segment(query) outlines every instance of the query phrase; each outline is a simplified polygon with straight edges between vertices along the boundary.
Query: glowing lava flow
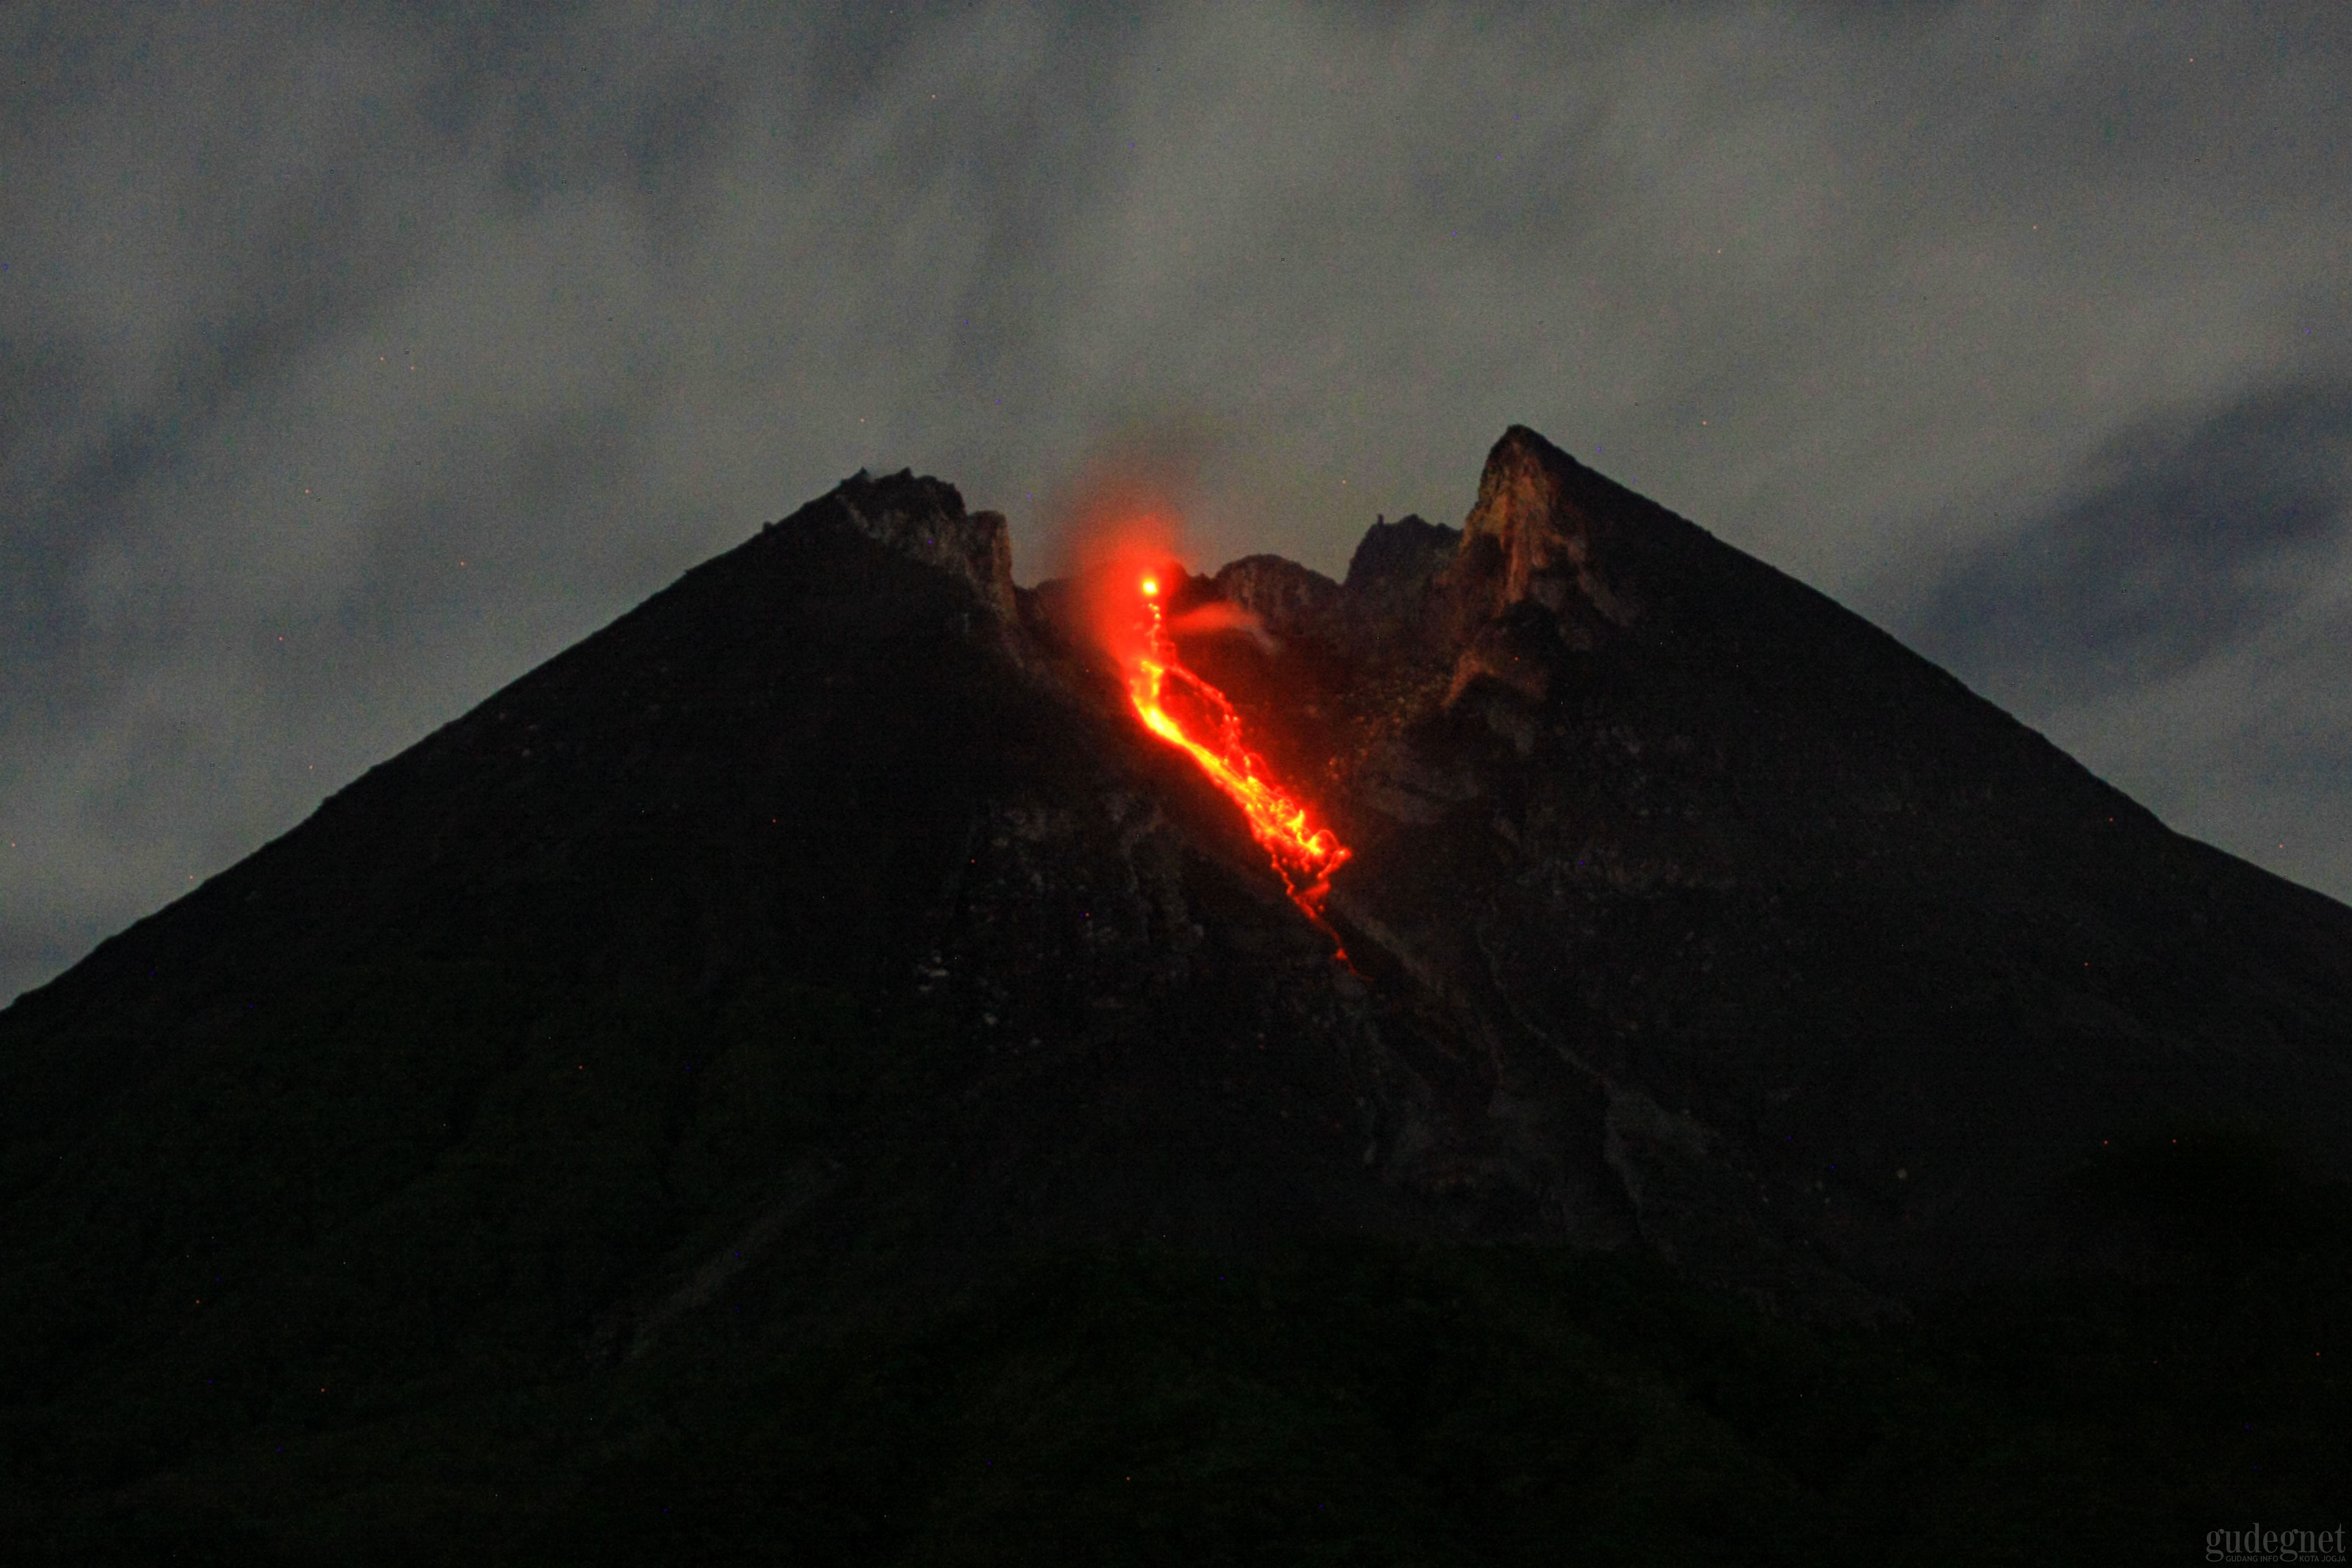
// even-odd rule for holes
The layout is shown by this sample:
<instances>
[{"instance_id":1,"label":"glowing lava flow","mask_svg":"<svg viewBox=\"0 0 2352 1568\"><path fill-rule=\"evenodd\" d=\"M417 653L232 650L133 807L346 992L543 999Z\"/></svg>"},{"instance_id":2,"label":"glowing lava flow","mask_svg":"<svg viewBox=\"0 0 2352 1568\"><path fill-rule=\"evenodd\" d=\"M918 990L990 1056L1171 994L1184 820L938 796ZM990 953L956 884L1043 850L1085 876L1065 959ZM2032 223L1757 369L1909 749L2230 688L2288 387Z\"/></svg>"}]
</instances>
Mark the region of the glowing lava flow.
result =
<instances>
[{"instance_id":1,"label":"glowing lava flow","mask_svg":"<svg viewBox=\"0 0 2352 1568\"><path fill-rule=\"evenodd\" d=\"M1156 735L1184 751L1213 782L1243 808L1254 837L1268 851L1295 903L1328 933L1322 913L1332 874L1351 857L1328 828L1315 826L1307 808L1270 778L1265 760L1245 746L1239 717L1223 693L1184 668L1166 631L1160 584L1147 574L1139 584L1148 616L1142 648L1128 659L1129 696L1138 717Z\"/></svg>"}]
</instances>

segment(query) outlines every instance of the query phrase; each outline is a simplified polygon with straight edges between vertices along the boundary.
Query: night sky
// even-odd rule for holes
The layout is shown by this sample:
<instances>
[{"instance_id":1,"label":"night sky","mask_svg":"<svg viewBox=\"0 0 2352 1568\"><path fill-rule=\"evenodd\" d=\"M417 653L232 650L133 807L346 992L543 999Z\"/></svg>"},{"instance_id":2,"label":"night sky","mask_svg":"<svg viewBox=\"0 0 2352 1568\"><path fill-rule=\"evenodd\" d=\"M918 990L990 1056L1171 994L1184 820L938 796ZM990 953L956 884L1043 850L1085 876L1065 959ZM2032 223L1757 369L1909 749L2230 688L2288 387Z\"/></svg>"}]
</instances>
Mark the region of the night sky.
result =
<instances>
[{"instance_id":1,"label":"night sky","mask_svg":"<svg viewBox=\"0 0 2352 1568\"><path fill-rule=\"evenodd\" d=\"M1181 501L1196 567L1268 549L1336 574L1376 512L1460 523L1487 446L1514 421L1886 626L2188 832L2344 899L2352 889L2352 7L2194 5L1591 9L1572 26L1541 7L723 6L110 5L0 7L0 1002L296 823L329 793L673 579L862 468L936 473L1013 520L1021 581L1053 569L1057 518L1103 474L1139 475Z\"/></svg>"}]
</instances>

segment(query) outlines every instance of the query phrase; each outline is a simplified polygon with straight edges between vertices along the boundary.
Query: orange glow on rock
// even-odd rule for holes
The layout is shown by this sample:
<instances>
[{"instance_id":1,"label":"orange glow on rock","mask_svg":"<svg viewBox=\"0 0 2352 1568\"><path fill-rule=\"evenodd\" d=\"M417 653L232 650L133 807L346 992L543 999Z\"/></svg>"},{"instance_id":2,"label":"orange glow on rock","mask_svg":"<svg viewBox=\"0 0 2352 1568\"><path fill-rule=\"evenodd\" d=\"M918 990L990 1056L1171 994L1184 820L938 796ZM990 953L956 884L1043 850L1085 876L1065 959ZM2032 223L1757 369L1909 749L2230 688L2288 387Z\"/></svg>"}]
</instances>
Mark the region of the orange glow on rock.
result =
<instances>
[{"instance_id":1,"label":"orange glow on rock","mask_svg":"<svg viewBox=\"0 0 2352 1568\"><path fill-rule=\"evenodd\" d=\"M1146 574L1135 579L1141 598L1140 636L1121 651L1130 702L1139 719L1154 735L1184 752L1244 812L1253 836L1267 850L1294 902L1328 934L1331 931L1322 913L1332 875L1350 858L1350 852L1328 827L1318 826L1308 807L1276 780L1264 758L1247 747L1241 720L1223 693L1183 667L1165 626L1160 582Z\"/></svg>"}]
</instances>

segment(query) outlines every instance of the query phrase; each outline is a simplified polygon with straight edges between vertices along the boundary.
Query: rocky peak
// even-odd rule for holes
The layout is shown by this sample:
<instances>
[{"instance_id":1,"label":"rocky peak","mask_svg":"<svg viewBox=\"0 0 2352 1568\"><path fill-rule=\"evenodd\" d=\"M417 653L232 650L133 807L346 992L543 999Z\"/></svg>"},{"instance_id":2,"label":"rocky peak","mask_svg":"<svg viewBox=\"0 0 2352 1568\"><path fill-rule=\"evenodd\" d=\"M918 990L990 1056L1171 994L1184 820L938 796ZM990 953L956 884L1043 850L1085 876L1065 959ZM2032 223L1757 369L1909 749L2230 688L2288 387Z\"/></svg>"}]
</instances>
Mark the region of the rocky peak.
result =
<instances>
[{"instance_id":1,"label":"rocky peak","mask_svg":"<svg viewBox=\"0 0 2352 1568\"><path fill-rule=\"evenodd\" d=\"M854 527L880 542L969 583L982 601L1002 620L1011 624L1016 617L1008 524L1003 515L990 510L968 514L960 492L953 485L930 478L917 478L908 469L877 479L862 469L837 488L831 498Z\"/></svg>"},{"instance_id":2,"label":"rocky peak","mask_svg":"<svg viewBox=\"0 0 2352 1568\"><path fill-rule=\"evenodd\" d=\"M1344 586L1352 595L1372 593L1401 582L1418 585L1448 563L1458 551L1464 537L1460 531L1427 522L1417 515L1410 514L1392 522L1379 518L1360 543L1350 560Z\"/></svg>"},{"instance_id":3,"label":"rocky peak","mask_svg":"<svg viewBox=\"0 0 2352 1568\"><path fill-rule=\"evenodd\" d=\"M1320 574L1276 554L1255 554L1230 563L1216 574L1212 583L1216 596L1257 617L1269 631L1286 637L1327 628L1339 607L1341 587Z\"/></svg>"},{"instance_id":4,"label":"rocky peak","mask_svg":"<svg viewBox=\"0 0 2352 1568\"><path fill-rule=\"evenodd\" d=\"M1638 603L1609 569L1612 531L1606 509L1592 506L1600 479L1531 429L1514 425L1496 443L1486 458L1475 503L1465 522L1456 579L1464 588L1483 589L1487 614L1500 614L1517 605L1533 601L1559 614L1580 600L1609 623L1629 626L1638 616Z\"/></svg>"}]
</instances>

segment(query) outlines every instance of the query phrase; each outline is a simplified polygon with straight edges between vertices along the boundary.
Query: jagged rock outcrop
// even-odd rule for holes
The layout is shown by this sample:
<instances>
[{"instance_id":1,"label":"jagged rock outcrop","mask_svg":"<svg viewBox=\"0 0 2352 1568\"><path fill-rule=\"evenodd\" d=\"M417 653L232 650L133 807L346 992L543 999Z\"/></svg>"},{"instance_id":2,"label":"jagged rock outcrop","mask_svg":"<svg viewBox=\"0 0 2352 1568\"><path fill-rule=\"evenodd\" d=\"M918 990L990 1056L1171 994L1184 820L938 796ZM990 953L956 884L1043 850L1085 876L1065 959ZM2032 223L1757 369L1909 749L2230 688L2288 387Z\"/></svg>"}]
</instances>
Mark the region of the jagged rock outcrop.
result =
<instances>
[{"instance_id":1,"label":"jagged rock outcrop","mask_svg":"<svg viewBox=\"0 0 2352 1568\"><path fill-rule=\"evenodd\" d=\"M1378 519L1351 556L1341 599L1349 651L1361 662L1379 666L1403 651L1421 647L1431 634L1430 617L1443 575L1460 552L1462 531L1432 524L1413 514L1392 522Z\"/></svg>"},{"instance_id":2,"label":"jagged rock outcrop","mask_svg":"<svg viewBox=\"0 0 2352 1568\"><path fill-rule=\"evenodd\" d=\"M988 510L967 514L959 490L940 480L912 476L911 469L877 480L862 471L839 486L829 499L859 531L907 557L940 569L968 584L981 603L1007 623L1016 616L1009 527L1002 514Z\"/></svg>"},{"instance_id":3,"label":"jagged rock outcrop","mask_svg":"<svg viewBox=\"0 0 2352 1568\"><path fill-rule=\"evenodd\" d=\"M1259 554L1242 558L1221 568L1211 580L1210 592L1219 600L1232 604L1269 628L1279 627L1286 634L1313 633L1330 638L1339 632L1336 618L1342 600L1340 585L1321 574L1277 555Z\"/></svg>"},{"instance_id":4,"label":"jagged rock outcrop","mask_svg":"<svg viewBox=\"0 0 2352 1568\"><path fill-rule=\"evenodd\" d=\"M1566 617L1573 604L1618 626L1630 626L1639 616L1639 602L1625 581L1634 563L1629 556L1654 552L1666 541L1650 538L1648 552L1633 546L1627 536L1634 527L1609 506L1597 477L1526 427L1512 426L1490 453L1480 483L1477 500L1465 524L1462 555L1454 569L1463 586L1479 594L1480 608L1491 617L1530 601Z\"/></svg>"}]
</instances>

